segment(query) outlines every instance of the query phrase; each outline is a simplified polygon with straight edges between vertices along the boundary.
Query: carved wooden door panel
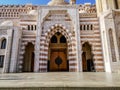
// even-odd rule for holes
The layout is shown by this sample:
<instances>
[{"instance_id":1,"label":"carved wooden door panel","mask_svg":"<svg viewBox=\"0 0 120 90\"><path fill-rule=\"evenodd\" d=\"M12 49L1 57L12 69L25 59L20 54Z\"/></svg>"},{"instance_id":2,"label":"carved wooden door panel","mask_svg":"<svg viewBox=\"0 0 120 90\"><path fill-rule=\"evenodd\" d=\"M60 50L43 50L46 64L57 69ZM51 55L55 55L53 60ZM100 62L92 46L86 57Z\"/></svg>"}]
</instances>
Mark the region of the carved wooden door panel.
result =
<instances>
[{"instance_id":1,"label":"carved wooden door panel","mask_svg":"<svg viewBox=\"0 0 120 90\"><path fill-rule=\"evenodd\" d=\"M51 51L50 62L50 71L67 71L67 57L66 50L53 50Z\"/></svg>"}]
</instances>

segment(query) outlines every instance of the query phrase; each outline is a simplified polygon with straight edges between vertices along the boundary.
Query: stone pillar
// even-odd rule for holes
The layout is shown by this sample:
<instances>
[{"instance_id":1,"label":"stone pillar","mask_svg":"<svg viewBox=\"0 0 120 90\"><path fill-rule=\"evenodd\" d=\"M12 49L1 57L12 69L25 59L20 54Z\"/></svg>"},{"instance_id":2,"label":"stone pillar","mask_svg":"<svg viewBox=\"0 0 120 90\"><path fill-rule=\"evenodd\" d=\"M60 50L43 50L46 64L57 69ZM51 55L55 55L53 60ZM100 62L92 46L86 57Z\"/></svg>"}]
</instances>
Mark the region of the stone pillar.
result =
<instances>
[{"instance_id":1,"label":"stone pillar","mask_svg":"<svg viewBox=\"0 0 120 90\"><path fill-rule=\"evenodd\" d=\"M75 42L77 43L76 46L77 52L76 50L77 55L77 59L78 67L77 65L78 70L76 71L81 72L82 72L82 58L81 54L82 56L81 50L81 46L83 45L81 45L80 32L80 23L78 17L79 19L79 12L78 14L79 10L79 7L76 7L76 22L75 26L76 38L77 41Z\"/></svg>"},{"instance_id":2,"label":"stone pillar","mask_svg":"<svg viewBox=\"0 0 120 90\"><path fill-rule=\"evenodd\" d=\"M96 0L96 2L97 12L98 16L103 12L102 1L103 0Z\"/></svg>"},{"instance_id":3,"label":"stone pillar","mask_svg":"<svg viewBox=\"0 0 120 90\"><path fill-rule=\"evenodd\" d=\"M41 16L40 12L41 12L39 9L38 13L37 26L37 31L36 29L37 32L36 37L35 50L35 55L34 68L34 72L39 72L39 58L40 54L39 56L40 52L40 42L41 28L41 18L40 14Z\"/></svg>"},{"instance_id":4,"label":"stone pillar","mask_svg":"<svg viewBox=\"0 0 120 90\"><path fill-rule=\"evenodd\" d=\"M101 38L102 42L103 54L105 67L105 71L108 72L116 71L117 64L118 62L113 62L112 57L112 52L114 51L111 51L110 40L109 34L110 35L109 33L108 33L110 29L112 30L113 42L114 40L113 44L114 48L113 50L115 50L115 53L113 54L117 60L118 61L119 61L119 55L117 43L116 36L116 32L114 24L115 26L114 20L115 22L114 18L115 17L111 15L113 15L112 9L111 11L107 11L109 12L103 14L103 15L100 16L100 21L101 31L100 29L101 33Z\"/></svg>"},{"instance_id":5,"label":"stone pillar","mask_svg":"<svg viewBox=\"0 0 120 90\"><path fill-rule=\"evenodd\" d=\"M104 64L105 68L105 72L111 72L111 67L109 54L108 51L109 53L108 46L108 41L106 35L105 27L104 22L101 22L102 27L101 28L101 34L102 38L101 36L102 40L102 44L103 52L104 62L105 66ZM100 21L103 20L104 20L101 16Z\"/></svg>"},{"instance_id":6,"label":"stone pillar","mask_svg":"<svg viewBox=\"0 0 120 90\"><path fill-rule=\"evenodd\" d=\"M96 0L97 13L99 17L101 13L102 15L102 12L106 12L106 11L111 9L115 9L115 1L113 0Z\"/></svg>"},{"instance_id":7,"label":"stone pillar","mask_svg":"<svg viewBox=\"0 0 120 90\"><path fill-rule=\"evenodd\" d=\"M110 9L115 9L116 5L115 7L115 0L107 0L107 7L108 11Z\"/></svg>"},{"instance_id":8,"label":"stone pillar","mask_svg":"<svg viewBox=\"0 0 120 90\"><path fill-rule=\"evenodd\" d=\"M102 0L102 6L103 12L107 11L108 9L108 4L107 0Z\"/></svg>"},{"instance_id":9,"label":"stone pillar","mask_svg":"<svg viewBox=\"0 0 120 90\"><path fill-rule=\"evenodd\" d=\"M5 56L4 65L3 71L4 73L8 73L9 71L10 65L10 61L11 53L10 55L11 51L11 47L12 39L12 34L13 30L12 29L8 29L10 30L7 30L8 36L6 39L7 39L6 51L5 54L6 52Z\"/></svg>"},{"instance_id":10,"label":"stone pillar","mask_svg":"<svg viewBox=\"0 0 120 90\"><path fill-rule=\"evenodd\" d=\"M17 64L18 57L19 45L19 40L21 36L21 30L17 29L19 28L14 28L13 40L12 44L13 42L12 47L11 55L11 59L10 62L11 60L10 65L10 71L9 72L13 73L17 71L17 66L16 68Z\"/></svg>"},{"instance_id":11,"label":"stone pillar","mask_svg":"<svg viewBox=\"0 0 120 90\"><path fill-rule=\"evenodd\" d=\"M71 35L74 37L71 37L71 42L72 40L71 45L72 43L72 49L71 47L72 51L72 55L74 56L70 57L72 60L70 60L69 64L73 63L76 65L72 66L69 67L71 73L72 72L77 72L82 71L82 66L81 51L81 45L80 41L81 43L80 36L80 30L79 15L79 11L78 6L74 6L73 10L71 11L72 10L68 10L69 15L71 15L71 18L73 22L74 22L73 27L71 31L74 31L74 35Z\"/></svg>"}]
</instances>

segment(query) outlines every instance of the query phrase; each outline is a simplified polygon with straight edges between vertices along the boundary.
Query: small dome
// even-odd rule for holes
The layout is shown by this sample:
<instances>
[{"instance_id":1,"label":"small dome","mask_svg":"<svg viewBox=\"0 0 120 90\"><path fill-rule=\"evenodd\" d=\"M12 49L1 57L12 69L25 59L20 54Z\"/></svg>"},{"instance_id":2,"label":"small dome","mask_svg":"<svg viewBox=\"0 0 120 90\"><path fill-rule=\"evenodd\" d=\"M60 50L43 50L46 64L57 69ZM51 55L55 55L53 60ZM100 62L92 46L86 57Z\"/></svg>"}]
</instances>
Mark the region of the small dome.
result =
<instances>
[{"instance_id":1,"label":"small dome","mask_svg":"<svg viewBox=\"0 0 120 90\"><path fill-rule=\"evenodd\" d=\"M1 26L13 26L13 22L11 21L3 21L0 25Z\"/></svg>"},{"instance_id":2,"label":"small dome","mask_svg":"<svg viewBox=\"0 0 120 90\"><path fill-rule=\"evenodd\" d=\"M47 4L51 6L60 5L65 5L69 3L63 0L52 0Z\"/></svg>"}]
</instances>

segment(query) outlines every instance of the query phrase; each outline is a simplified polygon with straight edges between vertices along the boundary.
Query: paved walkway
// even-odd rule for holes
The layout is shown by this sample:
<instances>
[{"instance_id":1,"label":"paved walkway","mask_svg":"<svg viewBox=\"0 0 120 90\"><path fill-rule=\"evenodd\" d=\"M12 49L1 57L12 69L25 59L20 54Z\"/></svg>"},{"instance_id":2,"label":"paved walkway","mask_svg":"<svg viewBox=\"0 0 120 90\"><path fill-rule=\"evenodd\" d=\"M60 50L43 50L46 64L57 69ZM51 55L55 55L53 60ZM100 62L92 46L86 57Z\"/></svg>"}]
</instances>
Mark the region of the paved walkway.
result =
<instances>
[{"instance_id":1,"label":"paved walkway","mask_svg":"<svg viewBox=\"0 0 120 90\"><path fill-rule=\"evenodd\" d=\"M107 73L98 73L100 72L94 73L79 73L69 72L71 73L65 72L60 72L56 73L26 73L10 74L0 74L0 88L7 87L120 87L120 74L114 73L113 74Z\"/></svg>"}]
</instances>

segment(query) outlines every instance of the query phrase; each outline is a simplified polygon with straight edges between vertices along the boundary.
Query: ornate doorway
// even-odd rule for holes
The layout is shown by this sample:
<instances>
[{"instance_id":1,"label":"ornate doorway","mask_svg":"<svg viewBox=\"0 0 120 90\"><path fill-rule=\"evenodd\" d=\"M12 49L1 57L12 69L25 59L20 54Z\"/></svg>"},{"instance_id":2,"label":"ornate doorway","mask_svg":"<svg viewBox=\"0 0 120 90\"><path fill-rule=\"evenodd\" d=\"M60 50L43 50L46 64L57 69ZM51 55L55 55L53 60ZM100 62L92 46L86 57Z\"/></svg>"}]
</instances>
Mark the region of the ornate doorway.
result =
<instances>
[{"instance_id":1,"label":"ornate doorway","mask_svg":"<svg viewBox=\"0 0 120 90\"><path fill-rule=\"evenodd\" d=\"M57 72L62 71L68 71L69 70L67 58L67 43L66 39L61 33L57 32L54 36L53 35L50 41L49 48L49 66L48 64L49 68L49 71L54 72L55 72L59 71Z\"/></svg>"},{"instance_id":2,"label":"ornate doorway","mask_svg":"<svg viewBox=\"0 0 120 90\"><path fill-rule=\"evenodd\" d=\"M95 71L93 58L91 44L90 46L88 42L87 41L84 45L83 43L82 50L83 50L82 57L82 62L83 72L91 72Z\"/></svg>"},{"instance_id":3,"label":"ornate doorway","mask_svg":"<svg viewBox=\"0 0 120 90\"><path fill-rule=\"evenodd\" d=\"M26 72L33 72L34 70L34 45L32 43L28 43L28 45L26 47L24 56L23 65L23 70L21 71Z\"/></svg>"}]
</instances>

